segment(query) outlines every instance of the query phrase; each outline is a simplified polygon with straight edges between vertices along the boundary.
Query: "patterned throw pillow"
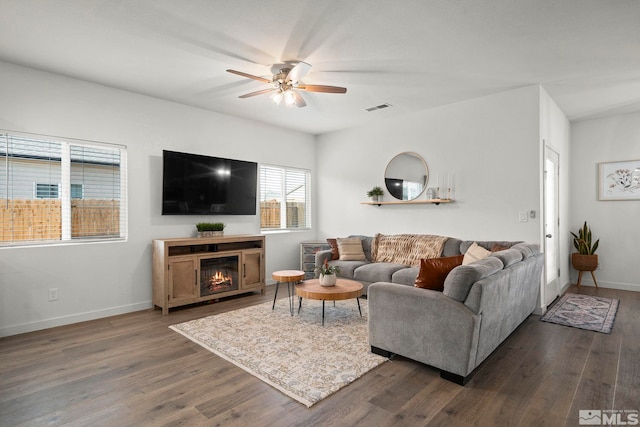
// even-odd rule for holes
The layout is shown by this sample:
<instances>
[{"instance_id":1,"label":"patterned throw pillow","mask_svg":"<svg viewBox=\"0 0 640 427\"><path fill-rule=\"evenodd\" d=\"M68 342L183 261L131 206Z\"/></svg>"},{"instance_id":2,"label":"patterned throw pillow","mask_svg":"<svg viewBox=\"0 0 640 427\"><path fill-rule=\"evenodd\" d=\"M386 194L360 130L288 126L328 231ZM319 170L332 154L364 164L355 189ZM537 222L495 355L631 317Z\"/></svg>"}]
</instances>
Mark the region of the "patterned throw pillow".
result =
<instances>
[{"instance_id":1,"label":"patterned throw pillow","mask_svg":"<svg viewBox=\"0 0 640 427\"><path fill-rule=\"evenodd\" d=\"M466 265L471 263L488 257L492 252L480 246L475 242L474 242L465 253L463 260L462 265Z\"/></svg>"},{"instance_id":2,"label":"patterned throw pillow","mask_svg":"<svg viewBox=\"0 0 640 427\"><path fill-rule=\"evenodd\" d=\"M415 282L415 287L426 289L429 289L442 292L444 288L444 283L447 276L452 269L462 264L464 255L456 255L456 256L425 259L421 260L420 270Z\"/></svg>"},{"instance_id":3,"label":"patterned throw pillow","mask_svg":"<svg viewBox=\"0 0 640 427\"><path fill-rule=\"evenodd\" d=\"M339 238L335 240L337 240L339 255L339 259L342 261L365 261L367 260L363 250L362 241L360 238Z\"/></svg>"}]
</instances>

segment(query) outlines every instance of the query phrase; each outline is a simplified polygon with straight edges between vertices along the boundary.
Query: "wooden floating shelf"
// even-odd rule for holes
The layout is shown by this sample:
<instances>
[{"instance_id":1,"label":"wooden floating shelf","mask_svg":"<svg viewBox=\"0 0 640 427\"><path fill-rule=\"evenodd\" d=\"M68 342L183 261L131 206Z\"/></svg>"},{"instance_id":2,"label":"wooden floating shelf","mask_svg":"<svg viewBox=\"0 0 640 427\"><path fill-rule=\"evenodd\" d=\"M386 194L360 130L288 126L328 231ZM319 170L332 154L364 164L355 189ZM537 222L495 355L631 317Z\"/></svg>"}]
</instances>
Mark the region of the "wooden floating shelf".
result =
<instances>
[{"instance_id":1,"label":"wooden floating shelf","mask_svg":"<svg viewBox=\"0 0 640 427\"><path fill-rule=\"evenodd\" d=\"M361 202L361 204L378 206L385 205L398 205L421 204L433 204L438 205L441 203L450 203L454 201L453 199L432 199L428 200L424 200L402 201L390 201L386 202L382 201L374 202L376 201Z\"/></svg>"}]
</instances>

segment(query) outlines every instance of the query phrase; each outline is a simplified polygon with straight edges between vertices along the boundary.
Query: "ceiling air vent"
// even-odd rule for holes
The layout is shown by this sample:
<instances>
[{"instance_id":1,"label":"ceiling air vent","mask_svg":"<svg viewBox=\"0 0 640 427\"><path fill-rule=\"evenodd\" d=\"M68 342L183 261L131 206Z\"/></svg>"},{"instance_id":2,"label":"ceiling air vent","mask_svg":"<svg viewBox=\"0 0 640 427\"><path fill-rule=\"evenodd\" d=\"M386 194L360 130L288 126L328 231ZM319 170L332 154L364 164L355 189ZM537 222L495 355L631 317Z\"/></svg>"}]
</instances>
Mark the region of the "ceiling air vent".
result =
<instances>
[{"instance_id":1,"label":"ceiling air vent","mask_svg":"<svg viewBox=\"0 0 640 427\"><path fill-rule=\"evenodd\" d=\"M365 108L367 109L365 110L370 112L386 108L391 107L392 105L388 103L384 103L373 107Z\"/></svg>"}]
</instances>

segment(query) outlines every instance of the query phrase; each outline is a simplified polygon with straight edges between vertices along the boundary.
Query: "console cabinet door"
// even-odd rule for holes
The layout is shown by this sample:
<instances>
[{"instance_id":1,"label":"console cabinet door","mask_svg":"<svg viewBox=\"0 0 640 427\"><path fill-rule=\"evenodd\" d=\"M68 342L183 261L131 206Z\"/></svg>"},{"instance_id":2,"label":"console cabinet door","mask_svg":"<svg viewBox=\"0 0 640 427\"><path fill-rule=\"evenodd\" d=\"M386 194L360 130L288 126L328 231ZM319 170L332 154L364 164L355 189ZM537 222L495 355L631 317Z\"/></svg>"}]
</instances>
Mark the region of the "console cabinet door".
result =
<instances>
[{"instance_id":1,"label":"console cabinet door","mask_svg":"<svg viewBox=\"0 0 640 427\"><path fill-rule=\"evenodd\" d=\"M195 257L184 257L182 258L173 258L168 263L168 279L169 303L176 302L182 300L192 300L199 297L199 292L197 279L198 261Z\"/></svg>"},{"instance_id":2,"label":"console cabinet door","mask_svg":"<svg viewBox=\"0 0 640 427\"><path fill-rule=\"evenodd\" d=\"M264 266L263 261L264 255L262 250L244 250L242 258L242 289L259 288L264 285Z\"/></svg>"}]
</instances>

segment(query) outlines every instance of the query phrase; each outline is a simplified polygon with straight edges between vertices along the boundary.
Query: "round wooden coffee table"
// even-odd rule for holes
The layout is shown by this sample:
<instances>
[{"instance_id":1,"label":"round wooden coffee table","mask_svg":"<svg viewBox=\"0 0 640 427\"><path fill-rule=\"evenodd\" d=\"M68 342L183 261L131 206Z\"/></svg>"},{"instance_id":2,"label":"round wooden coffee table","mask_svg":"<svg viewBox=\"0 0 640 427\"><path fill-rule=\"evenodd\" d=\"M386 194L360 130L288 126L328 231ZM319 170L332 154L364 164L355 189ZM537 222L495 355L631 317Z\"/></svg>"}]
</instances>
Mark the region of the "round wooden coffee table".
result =
<instances>
[{"instance_id":1,"label":"round wooden coffee table","mask_svg":"<svg viewBox=\"0 0 640 427\"><path fill-rule=\"evenodd\" d=\"M289 305L291 316L293 316L294 298L294 293L293 286L304 278L305 274L303 271L295 270L281 270L272 273L273 280L276 280L276 287L272 309L274 309L280 283L286 283L288 292Z\"/></svg>"},{"instance_id":2,"label":"round wooden coffee table","mask_svg":"<svg viewBox=\"0 0 640 427\"><path fill-rule=\"evenodd\" d=\"M299 304L298 313L300 311L303 298L319 300L322 300L322 325L324 325L325 313L324 309L326 300L332 301L341 300L345 300L355 298L357 302L360 316L362 315L359 298L363 293L363 285L359 282L352 280L338 278L335 285L329 287L321 286L318 279L306 280L295 286L296 290L296 294L299 298Z\"/></svg>"}]
</instances>

